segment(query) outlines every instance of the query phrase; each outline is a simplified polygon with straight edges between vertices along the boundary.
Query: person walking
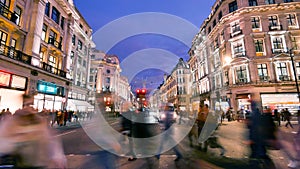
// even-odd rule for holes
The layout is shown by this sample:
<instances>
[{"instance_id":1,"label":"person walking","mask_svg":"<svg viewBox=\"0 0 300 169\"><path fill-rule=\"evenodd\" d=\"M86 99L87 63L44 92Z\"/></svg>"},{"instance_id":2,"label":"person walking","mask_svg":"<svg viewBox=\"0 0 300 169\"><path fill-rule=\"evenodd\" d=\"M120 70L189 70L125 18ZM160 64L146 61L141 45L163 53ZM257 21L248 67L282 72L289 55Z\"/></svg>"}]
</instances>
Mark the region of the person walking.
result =
<instances>
[{"instance_id":1,"label":"person walking","mask_svg":"<svg viewBox=\"0 0 300 169\"><path fill-rule=\"evenodd\" d=\"M137 160L135 151L134 150L133 133L133 128L134 126L133 121L134 111L132 108L133 106L130 101L123 103L122 107L121 120L121 124L122 128L121 131L124 136L127 136L129 142L128 149L129 147L129 152L126 154L130 156L128 159L128 161L133 161Z\"/></svg>"},{"instance_id":2,"label":"person walking","mask_svg":"<svg viewBox=\"0 0 300 169\"><path fill-rule=\"evenodd\" d=\"M274 120L277 121L279 127L280 125L281 127L280 113L279 114L278 109L274 109Z\"/></svg>"},{"instance_id":3,"label":"person walking","mask_svg":"<svg viewBox=\"0 0 300 169\"><path fill-rule=\"evenodd\" d=\"M203 105L200 105L198 116L196 120L198 125L198 137L200 137L201 132L205 124L209 111L208 105L206 103L203 107ZM204 143L204 151L208 150L207 149L207 145L205 141ZM199 143L199 149L202 150L202 143Z\"/></svg>"},{"instance_id":4,"label":"person walking","mask_svg":"<svg viewBox=\"0 0 300 169\"><path fill-rule=\"evenodd\" d=\"M163 149L163 143L167 141L173 142L174 144L175 140L172 137L173 133L173 129L170 127L173 125L174 121L173 117L174 115L174 107L173 103L167 103L164 108L165 118L165 120L163 121L165 133L163 135L160 146L159 145L159 150L157 154L157 155L154 156L158 159L159 159ZM171 149L176 153L176 159L173 161L179 161L183 157L176 144L176 146Z\"/></svg>"},{"instance_id":5,"label":"person walking","mask_svg":"<svg viewBox=\"0 0 300 169\"><path fill-rule=\"evenodd\" d=\"M67 161L60 141L58 137L54 137L52 132L50 128L48 127L46 119L42 117L38 114L36 110L29 106L33 101L33 96L29 96L25 95L23 99L24 103L24 107L16 111L14 115L10 118L7 118L4 122L0 124L0 155L13 155L16 157L14 167L12 168L41 168L45 169L50 168L65 169L67 166Z\"/></svg>"},{"instance_id":6,"label":"person walking","mask_svg":"<svg viewBox=\"0 0 300 169\"><path fill-rule=\"evenodd\" d=\"M289 128L288 127L289 124L292 129L293 127L293 126L290 121L291 120L291 116L292 116L290 112L289 113L288 108L286 108L284 113L285 117L286 122L287 121L285 125L285 127Z\"/></svg>"}]
</instances>

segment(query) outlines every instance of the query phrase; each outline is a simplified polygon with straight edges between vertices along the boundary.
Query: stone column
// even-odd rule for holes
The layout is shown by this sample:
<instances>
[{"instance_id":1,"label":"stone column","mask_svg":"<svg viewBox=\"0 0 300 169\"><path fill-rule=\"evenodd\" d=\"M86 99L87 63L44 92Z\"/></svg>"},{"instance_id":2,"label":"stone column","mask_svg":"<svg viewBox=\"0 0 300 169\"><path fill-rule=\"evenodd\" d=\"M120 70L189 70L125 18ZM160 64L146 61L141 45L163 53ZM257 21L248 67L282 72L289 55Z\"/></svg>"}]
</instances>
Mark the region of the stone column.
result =
<instances>
[{"instance_id":1,"label":"stone column","mask_svg":"<svg viewBox=\"0 0 300 169\"><path fill-rule=\"evenodd\" d=\"M66 56L64 57L63 66L63 70L67 72L67 78L70 78L70 69L71 65L70 63L71 59L70 55L72 50L72 38L74 30L74 20L75 20L73 16L70 14L68 18L67 29L68 29L66 34L65 43L64 41L65 45Z\"/></svg>"}]
</instances>

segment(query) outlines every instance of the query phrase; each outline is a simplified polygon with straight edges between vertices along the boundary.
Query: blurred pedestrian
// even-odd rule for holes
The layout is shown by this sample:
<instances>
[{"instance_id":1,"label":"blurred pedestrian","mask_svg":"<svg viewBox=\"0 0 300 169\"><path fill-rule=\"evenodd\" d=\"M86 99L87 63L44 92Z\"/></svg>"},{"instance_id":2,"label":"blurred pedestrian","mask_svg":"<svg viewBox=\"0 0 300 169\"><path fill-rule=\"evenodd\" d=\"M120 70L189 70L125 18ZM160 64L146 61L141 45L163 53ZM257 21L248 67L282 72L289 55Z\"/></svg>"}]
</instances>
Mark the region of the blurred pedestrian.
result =
<instances>
[{"instance_id":1,"label":"blurred pedestrian","mask_svg":"<svg viewBox=\"0 0 300 169\"><path fill-rule=\"evenodd\" d=\"M66 164L66 158L64 154L63 149L59 140L55 136L54 138L51 131L48 127L46 119L42 118L33 108L29 106L33 100L32 96L24 96L24 107L21 109L16 111L12 118L8 118L7 120L0 124L0 155L11 155L15 157L15 161L14 168L59 168L63 169L67 167Z\"/></svg>"},{"instance_id":2,"label":"blurred pedestrian","mask_svg":"<svg viewBox=\"0 0 300 169\"><path fill-rule=\"evenodd\" d=\"M157 159L160 159L160 156L162 152L163 148L164 142L169 141L173 143L176 141L172 138L173 133L173 129L170 127L173 125L174 121L174 107L173 103L167 103L164 108L165 120L163 121L164 127L164 129L166 133L163 134L163 137L160 144L158 153L156 156ZM177 146L177 145L172 148L176 155L176 157L175 161L179 161L183 157Z\"/></svg>"},{"instance_id":3,"label":"blurred pedestrian","mask_svg":"<svg viewBox=\"0 0 300 169\"><path fill-rule=\"evenodd\" d=\"M251 103L251 108L252 112L249 120L247 123L249 130L249 138L250 142L251 154L250 156L251 160L261 160L258 162L262 164L255 164L258 165L262 165L266 168L270 169L275 167L272 161L268 155L267 154L267 148L278 149L280 148L280 145L277 139L276 134L276 127L271 115L270 109L267 111L262 115L261 112L261 107L258 106L257 102L256 102L252 100Z\"/></svg>"},{"instance_id":4,"label":"blurred pedestrian","mask_svg":"<svg viewBox=\"0 0 300 169\"><path fill-rule=\"evenodd\" d=\"M122 134L128 138L129 144L129 151L127 155L130 156L128 160L129 161L134 161L137 159L136 156L134 149L133 134L133 129L134 125L133 123L134 111L133 106L130 101L123 103L122 107L121 120L121 124L122 128L121 130Z\"/></svg>"},{"instance_id":5,"label":"blurred pedestrian","mask_svg":"<svg viewBox=\"0 0 300 169\"><path fill-rule=\"evenodd\" d=\"M279 127L280 125L281 127L280 113L279 114L278 109L274 109L274 120L277 121Z\"/></svg>"},{"instance_id":6,"label":"blurred pedestrian","mask_svg":"<svg viewBox=\"0 0 300 169\"><path fill-rule=\"evenodd\" d=\"M287 121L285 125L285 127L289 128L288 127L289 124L291 128L293 128L293 124L292 126L290 119L291 121L292 114L291 116L290 110L289 112L287 107L284 112L285 118L286 122Z\"/></svg>"},{"instance_id":7,"label":"blurred pedestrian","mask_svg":"<svg viewBox=\"0 0 300 169\"><path fill-rule=\"evenodd\" d=\"M64 121L63 125L66 126L66 124L69 118L69 114L68 111L64 110L63 113L63 121Z\"/></svg>"},{"instance_id":8,"label":"blurred pedestrian","mask_svg":"<svg viewBox=\"0 0 300 169\"><path fill-rule=\"evenodd\" d=\"M205 106L201 105L200 106L198 116L196 122L197 120L198 128L198 137L199 137L204 126L207 119L208 113L209 113L209 109L207 104L203 105ZM207 146L205 141L204 144L204 151L207 151ZM203 146L202 143L199 143L199 148L201 151Z\"/></svg>"}]
</instances>

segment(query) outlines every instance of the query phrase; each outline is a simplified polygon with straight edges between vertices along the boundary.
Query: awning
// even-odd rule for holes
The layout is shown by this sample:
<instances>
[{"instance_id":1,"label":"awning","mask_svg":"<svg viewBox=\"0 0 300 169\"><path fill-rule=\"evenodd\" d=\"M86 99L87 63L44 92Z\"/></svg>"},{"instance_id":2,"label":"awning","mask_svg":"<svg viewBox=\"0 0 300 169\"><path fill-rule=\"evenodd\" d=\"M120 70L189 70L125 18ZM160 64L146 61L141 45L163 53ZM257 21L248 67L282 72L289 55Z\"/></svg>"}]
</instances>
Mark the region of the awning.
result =
<instances>
[{"instance_id":1,"label":"awning","mask_svg":"<svg viewBox=\"0 0 300 169\"><path fill-rule=\"evenodd\" d=\"M80 100L68 99L68 104L67 108L68 110L81 111L87 111L94 110L94 106L93 106L89 103L85 101Z\"/></svg>"}]
</instances>

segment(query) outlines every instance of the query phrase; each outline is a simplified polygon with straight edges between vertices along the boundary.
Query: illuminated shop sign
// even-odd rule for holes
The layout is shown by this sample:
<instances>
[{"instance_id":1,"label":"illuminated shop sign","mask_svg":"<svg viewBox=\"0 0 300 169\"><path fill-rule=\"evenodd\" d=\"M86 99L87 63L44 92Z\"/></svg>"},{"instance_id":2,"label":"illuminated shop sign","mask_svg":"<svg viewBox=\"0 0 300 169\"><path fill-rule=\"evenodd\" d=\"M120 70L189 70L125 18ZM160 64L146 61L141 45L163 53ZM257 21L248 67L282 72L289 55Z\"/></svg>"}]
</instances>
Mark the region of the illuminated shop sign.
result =
<instances>
[{"instance_id":1,"label":"illuminated shop sign","mask_svg":"<svg viewBox=\"0 0 300 169\"><path fill-rule=\"evenodd\" d=\"M10 78L10 74L2 72L0 72L0 86L10 87L9 86Z\"/></svg>"},{"instance_id":2,"label":"illuminated shop sign","mask_svg":"<svg viewBox=\"0 0 300 169\"><path fill-rule=\"evenodd\" d=\"M26 78L15 75L12 75L11 87L13 88L24 89L26 88Z\"/></svg>"},{"instance_id":3,"label":"illuminated shop sign","mask_svg":"<svg viewBox=\"0 0 300 169\"><path fill-rule=\"evenodd\" d=\"M42 93L51 94L56 95L57 93L57 88L56 84L55 84L48 82L42 81L38 81L37 86L37 90Z\"/></svg>"},{"instance_id":4,"label":"illuminated shop sign","mask_svg":"<svg viewBox=\"0 0 300 169\"><path fill-rule=\"evenodd\" d=\"M20 76L12 74L5 72L4 72L0 70L0 86L8 88L17 89L25 90L26 88L27 78L25 77Z\"/></svg>"}]
</instances>

